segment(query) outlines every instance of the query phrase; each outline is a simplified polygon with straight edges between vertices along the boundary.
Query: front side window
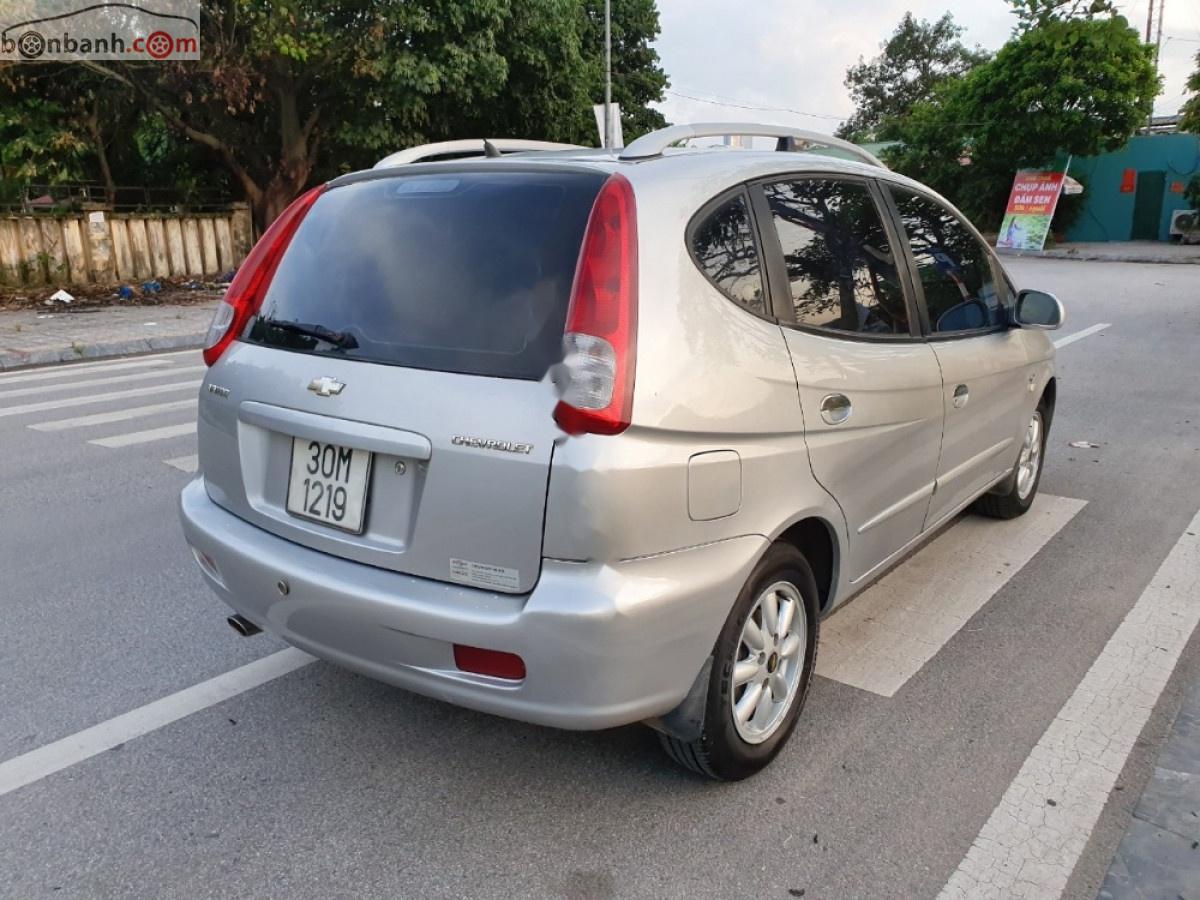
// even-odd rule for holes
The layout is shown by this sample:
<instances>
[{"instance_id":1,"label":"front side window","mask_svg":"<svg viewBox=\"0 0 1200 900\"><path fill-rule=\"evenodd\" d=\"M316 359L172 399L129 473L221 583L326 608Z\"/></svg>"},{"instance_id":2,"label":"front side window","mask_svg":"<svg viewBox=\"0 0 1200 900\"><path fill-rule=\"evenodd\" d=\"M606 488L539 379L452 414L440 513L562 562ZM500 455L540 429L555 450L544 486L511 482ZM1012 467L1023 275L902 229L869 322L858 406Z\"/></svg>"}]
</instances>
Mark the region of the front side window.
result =
<instances>
[{"instance_id":1,"label":"front side window","mask_svg":"<svg viewBox=\"0 0 1200 900\"><path fill-rule=\"evenodd\" d=\"M891 190L900 213L922 285L931 330L936 333L989 330L1006 322L1004 303L1008 292L1003 285L998 286L987 249L950 209L931 198L894 186Z\"/></svg>"},{"instance_id":2,"label":"front side window","mask_svg":"<svg viewBox=\"0 0 1200 900\"><path fill-rule=\"evenodd\" d=\"M765 304L760 260L745 198L739 194L721 205L704 219L692 234L691 247L694 258L707 277L728 297L746 309L760 315L765 314Z\"/></svg>"},{"instance_id":3,"label":"front side window","mask_svg":"<svg viewBox=\"0 0 1200 900\"><path fill-rule=\"evenodd\" d=\"M865 183L813 178L769 184L763 188L783 254L797 324L852 333L883 335L910 335L907 305L892 251L878 209Z\"/></svg>"}]
</instances>

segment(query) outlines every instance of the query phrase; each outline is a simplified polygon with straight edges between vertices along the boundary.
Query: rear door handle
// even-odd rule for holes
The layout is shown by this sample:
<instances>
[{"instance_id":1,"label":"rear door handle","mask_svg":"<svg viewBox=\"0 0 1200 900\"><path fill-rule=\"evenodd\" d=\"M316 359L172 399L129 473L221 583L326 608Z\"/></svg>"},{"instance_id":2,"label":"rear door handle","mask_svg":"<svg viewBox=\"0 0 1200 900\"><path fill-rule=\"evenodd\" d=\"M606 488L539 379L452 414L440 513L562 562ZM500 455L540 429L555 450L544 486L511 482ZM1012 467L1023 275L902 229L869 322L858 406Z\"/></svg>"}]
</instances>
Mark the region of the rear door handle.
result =
<instances>
[{"instance_id":1,"label":"rear door handle","mask_svg":"<svg viewBox=\"0 0 1200 900\"><path fill-rule=\"evenodd\" d=\"M967 403L969 399L969 390L966 384L960 384L956 386L953 395L953 406L956 408L963 408Z\"/></svg>"},{"instance_id":2,"label":"rear door handle","mask_svg":"<svg viewBox=\"0 0 1200 900\"><path fill-rule=\"evenodd\" d=\"M850 416L852 412L852 403L844 394L827 394L822 400L819 408L823 420L828 424L837 426L845 422Z\"/></svg>"}]
</instances>

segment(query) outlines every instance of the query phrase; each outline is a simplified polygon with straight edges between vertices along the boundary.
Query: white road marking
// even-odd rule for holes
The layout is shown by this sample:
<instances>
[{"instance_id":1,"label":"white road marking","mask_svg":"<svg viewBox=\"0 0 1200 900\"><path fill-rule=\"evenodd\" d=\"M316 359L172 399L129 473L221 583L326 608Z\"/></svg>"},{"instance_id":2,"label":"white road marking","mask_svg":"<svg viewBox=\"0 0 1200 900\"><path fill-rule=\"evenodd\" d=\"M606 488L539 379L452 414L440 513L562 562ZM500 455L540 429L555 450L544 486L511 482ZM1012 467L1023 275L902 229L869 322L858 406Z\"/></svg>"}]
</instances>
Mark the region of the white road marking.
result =
<instances>
[{"instance_id":1,"label":"white road marking","mask_svg":"<svg viewBox=\"0 0 1200 900\"><path fill-rule=\"evenodd\" d=\"M164 372L160 370L108 376L82 381L63 383L44 384L10 390L0 391L0 400L4 400L54 391L62 391L74 389L88 389L98 386L147 380L157 378L170 377L177 374L189 374L206 370L205 365L174 368Z\"/></svg>"},{"instance_id":2,"label":"white road marking","mask_svg":"<svg viewBox=\"0 0 1200 900\"><path fill-rule=\"evenodd\" d=\"M119 448L161 440L196 433L197 423L193 421L185 423L90 440L89 443L108 448Z\"/></svg>"},{"instance_id":3,"label":"white road marking","mask_svg":"<svg viewBox=\"0 0 1200 900\"><path fill-rule=\"evenodd\" d=\"M968 515L821 624L821 645L816 668L817 674L890 698L929 661L1000 588L1041 550L1085 505L1085 501L1042 494L1023 518L1002 522Z\"/></svg>"},{"instance_id":4,"label":"white road marking","mask_svg":"<svg viewBox=\"0 0 1200 900\"><path fill-rule=\"evenodd\" d=\"M1055 348L1061 348L1094 334L1098 333L1111 326L1111 323L1099 323L1094 325L1053 341Z\"/></svg>"},{"instance_id":5,"label":"white road marking","mask_svg":"<svg viewBox=\"0 0 1200 900\"><path fill-rule=\"evenodd\" d=\"M196 407L198 401L194 399L180 400L129 408L115 411L31 424L28 428L40 431L57 431L66 429L118 422L160 413Z\"/></svg>"},{"instance_id":6,"label":"white road marking","mask_svg":"<svg viewBox=\"0 0 1200 900\"><path fill-rule=\"evenodd\" d=\"M89 366L56 366L49 370L41 370L33 372L14 372L0 380L0 389L12 384L88 375L107 372L159 368L170 368L172 364L169 360L137 360Z\"/></svg>"},{"instance_id":7,"label":"white road marking","mask_svg":"<svg viewBox=\"0 0 1200 900\"><path fill-rule=\"evenodd\" d=\"M1033 900L1053 900L1062 894L1130 752L1200 619L1200 517L1198 513L1077 687L1038 742L939 896L944 900L1021 897Z\"/></svg>"},{"instance_id":8,"label":"white road marking","mask_svg":"<svg viewBox=\"0 0 1200 900\"><path fill-rule=\"evenodd\" d=\"M192 474L198 471L198 454L191 454L193 455L164 460L166 464L188 474Z\"/></svg>"},{"instance_id":9,"label":"white road marking","mask_svg":"<svg viewBox=\"0 0 1200 900\"><path fill-rule=\"evenodd\" d=\"M189 388L193 389L202 384L201 380L193 380L120 391L30 403L9 407L0 407L0 418L4 417L86 405L103 402L170 392Z\"/></svg>"},{"instance_id":10,"label":"white road marking","mask_svg":"<svg viewBox=\"0 0 1200 900\"><path fill-rule=\"evenodd\" d=\"M197 361L202 359L200 351L192 349L164 353L133 356L102 360L86 363L72 362L33 367L0 373L0 384L47 378L61 377L104 370L114 366L136 363L143 365L154 363L162 365L171 365L176 357L192 355Z\"/></svg>"},{"instance_id":11,"label":"white road marking","mask_svg":"<svg viewBox=\"0 0 1200 900\"><path fill-rule=\"evenodd\" d=\"M106 751L294 671L314 661L313 657L294 648L288 648L230 671L0 764L0 797Z\"/></svg>"}]
</instances>

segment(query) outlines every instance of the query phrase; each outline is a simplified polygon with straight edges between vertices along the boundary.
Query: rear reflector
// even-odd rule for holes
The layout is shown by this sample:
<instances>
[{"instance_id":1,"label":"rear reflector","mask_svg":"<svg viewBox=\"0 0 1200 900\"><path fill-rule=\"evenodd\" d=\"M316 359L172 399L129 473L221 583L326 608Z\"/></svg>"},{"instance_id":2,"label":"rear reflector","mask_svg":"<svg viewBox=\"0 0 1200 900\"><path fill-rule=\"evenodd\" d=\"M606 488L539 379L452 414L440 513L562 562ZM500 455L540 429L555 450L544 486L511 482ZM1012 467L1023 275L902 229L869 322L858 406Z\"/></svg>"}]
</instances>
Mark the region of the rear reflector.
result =
<instances>
[{"instance_id":1,"label":"rear reflector","mask_svg":"<svg viewBox=\"0 0 1200 900\"><path fill-rule=\"evenodd\" d=\"M555 418L561 428L571 434L618 434L628 427L631 420L635 367L637 303L637 241L635 200L631 184L618 173L606 181L594 203L581 248L566 321L561 399L555 410Z\"/></svg>"},{"instance_id":2,"label":"rear reflector","mask_svg":"<svg viewBox=\"0 0 1200 900\"><path fill-rule=\"evenodd\" d=\"M324 189L324 185L312 189L300 196L280 214L255 245L241 265L226 291L224 299L218 306L206 337L203 355L206 365L213 365L259 309L280 260L301 221Z\"/></svg>"},{"instance_id":3,"label":"rear reflector","mask_svg":"<svg viewBox=\"0 0 1200 900\"><path fill-rule=\"evenodd\" d=\"M453 648L455 663L458 669L467 672L515 681L523 680L526 675L525 665L520 656L509 653L455 644Z\"/></svg>"}]
</instances>

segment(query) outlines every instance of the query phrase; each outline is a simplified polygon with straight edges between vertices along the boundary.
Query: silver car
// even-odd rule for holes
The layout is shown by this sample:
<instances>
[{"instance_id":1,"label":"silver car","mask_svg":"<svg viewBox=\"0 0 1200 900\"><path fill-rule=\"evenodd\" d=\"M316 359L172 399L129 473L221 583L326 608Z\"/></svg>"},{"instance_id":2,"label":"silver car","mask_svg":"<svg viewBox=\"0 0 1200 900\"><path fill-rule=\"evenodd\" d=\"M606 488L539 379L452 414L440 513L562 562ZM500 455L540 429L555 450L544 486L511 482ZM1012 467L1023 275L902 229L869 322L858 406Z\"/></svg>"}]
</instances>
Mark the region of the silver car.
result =
<instances>
[{"instance_id":1,"label":"silver car","mask_svg":"<svg viewBox=\"0 0 1200 900\"><path fill-rule=\"evenodd\" d=\"M1004 519L1024 514L1035 496L1055 401L1054 350L1045 332L1063 321L1052 295L1015 289L980 234L945 200L838 139L770 125L670 126L617 151L471 143L407 151L303 194L266 232L241 268L211 326L199 412L199 476L181 494L182 525L207 582L236 613L230 621L244 635L264 629L313 654L388 683L472 709L562 728L595 730L642 721L657 729L671 757L706 776L739 780L767 765L794 729L812 678L820 620L967 507ZM776 139L776 151L678 147L685 140L735 133Z\"/></svg>"}]
</instances>

